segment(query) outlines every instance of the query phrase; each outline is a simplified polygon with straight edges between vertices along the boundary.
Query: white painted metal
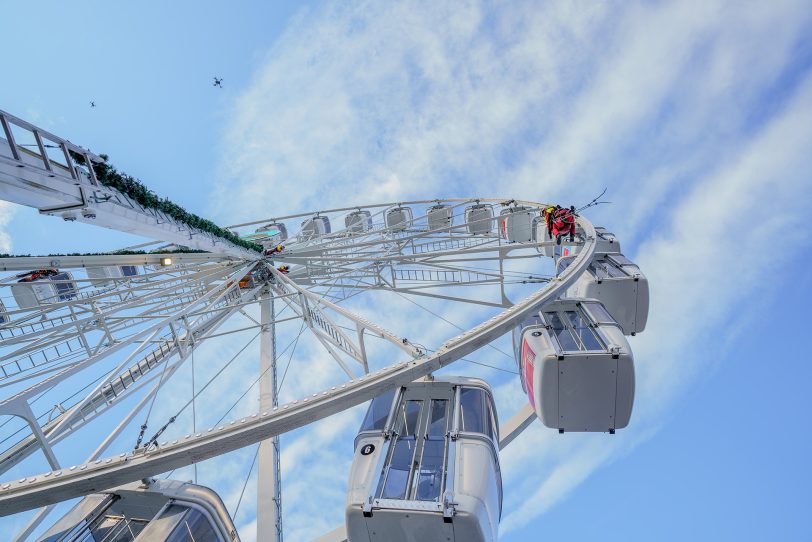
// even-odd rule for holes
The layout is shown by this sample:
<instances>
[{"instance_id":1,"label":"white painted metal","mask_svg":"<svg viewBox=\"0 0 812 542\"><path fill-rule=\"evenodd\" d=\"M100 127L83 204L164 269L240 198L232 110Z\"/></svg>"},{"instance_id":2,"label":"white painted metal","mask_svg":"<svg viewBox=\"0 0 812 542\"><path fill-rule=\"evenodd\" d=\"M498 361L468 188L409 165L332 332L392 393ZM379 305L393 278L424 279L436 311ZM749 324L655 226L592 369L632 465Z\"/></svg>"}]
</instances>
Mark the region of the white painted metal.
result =
<instances>
[{"instance_id":1,"label":"white painted metal","mask_svg":"<svg viewBox=\"0 0 812 542\"><path fill-rule=\"evenodd\" d=\"M635 382L632 352L619 326L597 300L563 299L544 307L540 313L526 321L515 333L516 347L521 377L531 405L545 426L563 431L612 431L628 426L632 410Z\"/></svg>"},{"instance_id":2,"label":"white painted metal","mask_svg":"<svg viewBox=\"0 0 812 542\"><path fill-rule=\"evenodd\" d=\"M465 211L465 219L467 226L468 232L472 234L486 234L493 231L493 208L489 205L477 203L477 204L467 207Z\"/></svg>"},{"instance_id":3,"label":"white painted metal","mask_svg":"<svg viewBox=\"0 0 812 542\"><path fill-rule=\"evenodd\" d=\"M569 297L598 298L619 324L626 335L634 335L645 330L649 309L649 288L647 278L643 275L638 266L619 253L607 253L596 257L585 272L568 291Z\"/></svg>"},{"instance_id":4,"label":"white painted metal","mask_svg":"<svg viewBox=\"0 0 812 542\"><path fill-rule=\"evenodd\" d=\"M387 228L394 232L399 232L407 230L412 225L413 217L413 212L411 208L402 206L399 206L386 211L386 224Z\"/></svg>"},{"instance_id":5,"label":"white painted metal","mask_svg":"<svg viewBox=\"0 0 812 542\"><path fill-rule=\"evenodd\" d=\"M307 424L368 400L389 388L406 384L434 371L468 354L507 332L534 312L557 297L571 284L590 262L594 249L594 231L588 222L583 221L586 238L584 248L571 266L541 290L470 330L445 342L433 353L414 360L397 363L365 377L290 404L280 406L277 411L259 412L254 416L212 428L200 435L163 443L156 448L133 454L126 454L70 469L19 481L0 484L0 513L8 514L78 496L213 457Z\"/></svg>"},{"instance_id":6,"label":"white painted metal","mask_svg":"<svg viewBox=\"0 0 812 542\"><path fill-rule=\"evenodd\" d=\"M41 542L51 542L71 533L68 540L75 540L76 533L73 529L95 525L94 518L104 517L102 525L94 534L86 533L90 538L81 537L81 540L100 539L95 537L116 535L115 540L132 540L136 542L158 542L166 540L191 540L192 531L202 540L213 542L239 542L240 538L224 504L218 495L210 489L199 485L173 480L152 480L147 484L137 482L88 496L77 504L37 540ZM196 521L181 515L185 513L202 514L201 518ZM201 526L197 521L203 521L208 527Z\"/></svg>"},{"instance_id":7,"label":"white painted metal","mask_svg":"<svg viewBox=\"0 0 812 542\"><path fill-rule=\"evenodd\" d=\"M27 477L25 483L0 483L0 515L116 485L203 460L286 432L355 405L393 387L403 386L450 363L492 341L562 294L586 268L595 253L595 232L586 220L581 221L582 242L575 262L557 278L513 275L505 264L535 255L532 225L504 239L514 243L504 246L494 231L492 208L508 200L454 200L382 204L306 213L274 220L309 217L282 253L273 255L274 266L284 263L292 267L286 276L271 268L269 284L255 275L254 286L257 292L266 286L292 309L343 368L354 359L367 368L369 362L363 340L365 334L380 336L408 353L411 358L287 405L267 408L267 383L260 382L261 408L254 416L140 451L42 475ZM13 358L71 340L78 341L88 354L65 360L56 375L79 374L97 352L113 356L117 343L128 341L129 348L151 340L145 330L173 328L168 338L182 359L192 351L200 339L188 333L185 321L213 312L225 319L255 297L254 288L214 309L228 280L223 274L185 273L176 283L202 285L194 300L219 288L218 293L199 302L192 311L182 312L182 288L169 295L156 279L170 270L160 270L160 255L134 255L126 264L144 266L143 284L125 284L121 278L74 273L79 298L29 310L11 309L9 316L21 334L3 338L4 324L0 321L0 365L6 348L16 348ZM358 293L374 289L507 309L441 346L433 353L335 304ZM505 296L505 281L541 284L542 289L513 305ZM506 425L500 445L505 446L533 420L524 409ZM83 259L59 264L59 268L123 265L125 256L103 256L108 260ZM234 283L248 271L255 256L231 255L230 276ZM211 266L217 255L177 255L180 269ZM501 299L491 300L458 294L461 286L501 292ZM30 378L38 386L49 369L35 365L10 378ZM408 210L408 230L386 220L398 206ZM156 381L157 373L153 370L123 390L128 394ZM270 507L259 504L268 500L258 495L258 523L268 525ZM260 480L268 478L267 449L264 443L260 453ZM47 329L34 329L34 315L42 314L56 325ZM11 261L18 271L52 266L39 259L34 266ZM467 208L463 225L452 226L455 208ZM346 230L330 233L329 220L345 220ZM261 310L264 339L274 320ZM348 222L344 211L359 212L366 220ZM268 347L262 349L260 371L265 375ZM57 170L49 161L26 155L34 168L36 160ZM383 219L388 228L368 227L373 216L378 224ZM538 208L538 203L517 201L514 205ZM8 152L23 156L17 145L11 145ZM463 519L460 513L457 540L462 536ZM439 213L429 206L446 205ZM44 431L45 439L60 438ZM260 482L260 490L273 485ZM166 370L177 370L177 361Z\"/></svg>"},{"instance_id":8,"label":"white painted metal","mask_svg":"<svg viewBox=\"0 0 812 542\"><path fill-rule=\"evenodd\" d=\"M368 210L361 210L359 209L348 214L345 218L345 227L348 232L353 233L369 231L372 227L372 223L371 212Z\"/></svg>"},{"instance_id":9,"label":"white painted metal","mask_svg":"<svg viewBox=\"0 0 812 542\"><path fill-rule=\"evenodd\" d=\"M490 388L483 380L469 378L444 376L416 381L404 387L396 394L385 394L373 402L355 443L355 453L349 479L346 507L346 526L349 542L369 542L383 539L397 542L413 540L417 532L425 540L496 541L501 510L502 489L498 455L498 427Z\"/></svg>"},{"instance_id":10,"label":"white painted metal","mask_svg":"<svg viewBox=\"0 0 812 542\"><path fill-rule=\"evenodd\" d=\"M81 155L88 162L103 162L100 157L90 152L10 114L0 110L0 120L5 138L0 137L0 198L37 209L43 214L61 217L69 221L80 221L195 248L256 260L260 255L206 232L180 223L160 211L145 208L116 190L99 184L92 168L75 165L68 151ZM63 155L61 162L48 155L43 145L38 145L39 153L15 143L11 126L28 133L38 140L43 138L60 148Z\"/></svg>"},{"instance_id":11,"label":"white painted metal","mask_svg":"<svg viewBox=\"0 0 812 542\"><path fill-rule=\"evenodd\" d=\"M257 540L282 542L283 538L282 522L280 445L279 436L260 442L258 454L257 501ZM271 294L266 290L260 296L261 323L262 327L260 338L260 373L259 387L260 411L268 411L278 406L275 326L273 322L274 303Z\"/></svg>"}]
</instances>

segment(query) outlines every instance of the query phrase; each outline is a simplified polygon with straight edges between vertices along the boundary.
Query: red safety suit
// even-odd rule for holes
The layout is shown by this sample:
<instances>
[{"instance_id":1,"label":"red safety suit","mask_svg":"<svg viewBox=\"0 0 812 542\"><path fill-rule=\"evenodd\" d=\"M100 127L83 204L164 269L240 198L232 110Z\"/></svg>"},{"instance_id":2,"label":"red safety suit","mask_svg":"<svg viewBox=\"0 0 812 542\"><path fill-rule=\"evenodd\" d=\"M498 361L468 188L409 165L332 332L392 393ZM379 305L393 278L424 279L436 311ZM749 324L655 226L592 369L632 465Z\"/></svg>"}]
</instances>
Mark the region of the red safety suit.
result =
<instances>
[{"instance_id":1,"label":"red safety suit","mask_svg":"<svg viewBox=\"0 0 812 542\"><path fill-rule=\"evenodd\" d=\"M561 237L569 234L570 242L574 242L574 237L576 230L575 215L571 209L563 208L556 210L553 216L552 231L553 236L555 236L557 244L561 245Z\"/></svg>"}]
</instances>

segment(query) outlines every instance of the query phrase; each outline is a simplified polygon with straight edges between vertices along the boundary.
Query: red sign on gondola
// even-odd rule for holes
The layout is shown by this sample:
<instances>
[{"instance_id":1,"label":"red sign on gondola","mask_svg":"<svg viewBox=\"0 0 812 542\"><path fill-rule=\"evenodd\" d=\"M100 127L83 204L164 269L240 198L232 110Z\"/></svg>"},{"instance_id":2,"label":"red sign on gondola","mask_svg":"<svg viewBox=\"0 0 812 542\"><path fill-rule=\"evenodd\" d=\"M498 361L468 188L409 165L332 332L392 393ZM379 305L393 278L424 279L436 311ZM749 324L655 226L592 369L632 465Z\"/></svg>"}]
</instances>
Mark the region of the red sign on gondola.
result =
<instances>
[{"instance_id":1,"label":"red sign on gondola","mask_svg":"<svg viewBox=\"0 0 812 542\"><path fill-rule=\"evenodd\" d=\"M526 339L523 339L522 350L522 368L524 375L525 383L531 407L535 410L535 404L533 382L533 378L534 368L533 364L536 354L529 345Z\"/></svg>"}]
</instances>

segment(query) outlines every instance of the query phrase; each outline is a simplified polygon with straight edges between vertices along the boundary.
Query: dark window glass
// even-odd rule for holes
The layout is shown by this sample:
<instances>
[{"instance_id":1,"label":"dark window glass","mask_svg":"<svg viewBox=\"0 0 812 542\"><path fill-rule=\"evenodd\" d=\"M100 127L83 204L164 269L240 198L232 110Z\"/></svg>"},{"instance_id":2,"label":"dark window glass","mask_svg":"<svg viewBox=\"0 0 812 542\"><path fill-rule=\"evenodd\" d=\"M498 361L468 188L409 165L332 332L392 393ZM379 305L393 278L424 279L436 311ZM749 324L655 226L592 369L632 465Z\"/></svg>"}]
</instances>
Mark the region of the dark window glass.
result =
<instances>
[{"instance_id":1,"label":"dark window glass","mask_svg":"<svg viewBox=\"0 0 812 542\"><path fill-rule=\"evenodd\" d=\"M422 401L410 400L401 405L398 410L395 428L396 435L392 443L393 448L389 464L379 482L377 493L381 498L396 499L405 499L409 481L409 474L413 463L416 446L416 433L420 416Z\"/></svg>"},{"instance_id":2,"label":"dark window glass","mask_svg":"<svg viewBox=\"0 0 812 542\"><path fill-rule=\"evenodd\" d=\"M432 400L431 405L431 415L428 433L429 437L437 436L441 437L445 436L448 431L448 401L444 400Z\"/></svg>"},{"instance_id":3,"label":"dark window glass","mask_svg":"<svg viewBox=\"0 0 812 542\"><path fill-rule=\"evenodd\" d=\"M591 316L592 316L596 323L610 323L612 324L616 323L612 317L601 303L596 303L590 302L583 304L587 309Z\"/></svg>"},{"instance_id":4,"label":"dark window glass","mask_svg":"<svg viewBox=\"0 0 812 542\"><path fill-rule=\"evenodd\" d=\"M622 254L613 254L609 256L610 260L622 266L625 265L631 265L636 267L636 265Z\"/></svg>"},{"instance_id":5,"label":"dark window glass","mask_svg":"<svg viewBox=\"0 0 812 542\"><path fill-rule=\"evenodd\" d=\"M584 319L580 312L572 311L567 311L566 313L570 323L572 326L576 336L582 344L585 350L603 350L603 346L595 335L593 330L589 326L588 322Z\"/></svg>"},{"instance_id":6,"label":"dark window glass","mask_svg":"<svg viewBox=\"0 0 812 542\"><path fill-rule=\"evenodd\" d=\"M384 429L391 407L395 392L395 388L384 393L373 399L369 407L361 427L360 432L369 431L381 431Z\"/></svg>"},{"instance_id":7,"label":"dark window glass","mask_svg":"<svg viewBox=\"0 0 812 542\"><path fill-rule=\"evenodd\" d=\"M414 499L425 501L438 501L442 490L445 466L446 436L450 428L449 401L445 400L432 400L428 431L423 446L421 462L415 477L415 488Z\"/></svg>"},{"instance_id":8,"label":"dark window glass","mask_svg":"<svg viewBox=\"0 0 812 542\"><path fill-rule=\"evenodd\" d=\"M220 539L210 522L202 513L194 509L190 509L171 534L166 540L166 542L218 542Z\"/></svg>"},{"instance_id":9,"label":"dark window glass","mask_svg":"<svg viewBox=\"0 0 812 542\"><path fill-rule=\"evenodd\" d=\"M71 280L67 273L59 273L51 277L51 281L61 281L54 284L59 300L62 301L69 300L75 297L76 293L76 290L73 282L61 282Z\"/></svg>"},{"instance_id":10,"label":"dark window glass","mask_svg":"<svg viewBox=\"0 0 812 542\"><path fill-rule=\"evenodd\" d=\"M416 481L415 500L426 501L438 501L442 490L443 475L445 459L445 437L429 437L424 444L421 463L416 476Z\"/></svg>"},{"instance_id":11,"label":"dark window glass","mask_svg":"<svg viewBox=\"0 0 812 542\"><path fill-rule=\"evenodd\" d=\"M487 412L485 407L484 394L484 390L477 388L463 388L461 393L460 404L461 409L460 430L466 432L474 432L478 433L489 434L489 423L487 420Z\"/></svg>"},{"instance_id":12,"label":"dark window glass","mask_svg":"<svg viewBox=\"0 0 812 542\"><path fill-rule=\"evenodd\" d=\"M557 312L548 312L544 314L553 334L556 338L560 346L563 351L579 351L580 349L578 344L572 336L570 331L561 319Z\"/></svg>"}]
</instances>

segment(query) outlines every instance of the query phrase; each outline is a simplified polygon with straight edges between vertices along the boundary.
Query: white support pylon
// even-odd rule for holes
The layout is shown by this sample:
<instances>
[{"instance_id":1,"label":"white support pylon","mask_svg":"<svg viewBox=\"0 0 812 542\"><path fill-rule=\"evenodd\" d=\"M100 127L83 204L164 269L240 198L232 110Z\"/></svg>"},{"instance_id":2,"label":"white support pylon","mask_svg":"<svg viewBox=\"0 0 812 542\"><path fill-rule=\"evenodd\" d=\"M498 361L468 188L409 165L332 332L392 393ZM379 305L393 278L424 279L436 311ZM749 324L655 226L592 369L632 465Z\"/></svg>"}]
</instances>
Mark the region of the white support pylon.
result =
<instances>
[{"instance_id":1,"label":"white support pylon","mask_svg":"<svg viewBox=\"0 0 812 542\"><path fill-rule=\"evenodd\" d=\"M281 474L279 436L275 436L270 439L261 442L259 449L257 487L257 540L282 542ZM260 411L268 411L278 405L276 355L276 342L274 318L274 306L272 294L267 290L261 295L260 302L261 317L260 358Z\"/></svg>"}]
</instances>

